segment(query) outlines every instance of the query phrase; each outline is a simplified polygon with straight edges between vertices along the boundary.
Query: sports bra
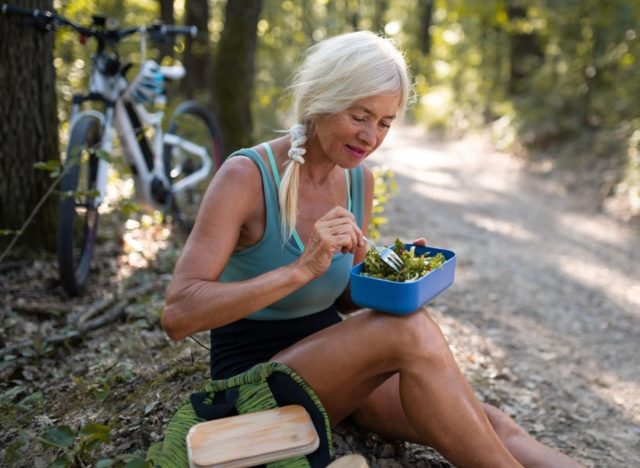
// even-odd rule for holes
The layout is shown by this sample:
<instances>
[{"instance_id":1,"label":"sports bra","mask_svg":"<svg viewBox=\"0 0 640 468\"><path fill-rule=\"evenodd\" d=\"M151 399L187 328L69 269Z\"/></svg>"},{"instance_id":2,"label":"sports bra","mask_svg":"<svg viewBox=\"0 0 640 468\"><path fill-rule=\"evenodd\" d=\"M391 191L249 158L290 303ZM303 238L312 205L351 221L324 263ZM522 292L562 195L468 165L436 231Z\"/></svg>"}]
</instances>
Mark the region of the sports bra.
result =
<instances>
[{"instance_id":1,"label":"sports bra","mask_svg":"<svg viewBox=\"0 0 640 468\"><path fill-rule=\"evenodd\" d=\"M228 282L246 280L291 263L300 257L304 247L295 230L290 239L283 241L280 225L280 211L278 199L278 189L280 177L271 148L265 142L263 146L266 150L273 175L272 177L267 166L257 151L247 148L236 151L228 157L245 156L252 160L261 172L265 210L265 228L262 238L254 245L233 253L221 274L219 281ZM305 316L327 309L347 287L354 254L337 252L333 257L329 269L321 276L267 307L248 316L249 320L278 320ZM345 171L347 179L348 206L355 217L358 225L362 226L364 207L364 179L362 166Z\"/></svg>"}]
</instances>

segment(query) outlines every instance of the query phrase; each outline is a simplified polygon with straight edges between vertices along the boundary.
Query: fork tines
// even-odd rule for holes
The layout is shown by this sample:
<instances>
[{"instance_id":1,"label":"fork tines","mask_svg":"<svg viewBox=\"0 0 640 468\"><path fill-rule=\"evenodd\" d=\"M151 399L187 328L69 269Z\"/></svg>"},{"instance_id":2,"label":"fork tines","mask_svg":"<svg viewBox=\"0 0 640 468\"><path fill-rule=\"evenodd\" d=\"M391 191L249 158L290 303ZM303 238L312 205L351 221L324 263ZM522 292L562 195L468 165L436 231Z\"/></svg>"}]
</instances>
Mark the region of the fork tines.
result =
<instances>
[{"instance_id":1,"label":"fork tines","mask_svg":"<svg viewBox=\"0 0 640 468\"><path fill-rule=\"evenodd\" d=\"M390 267L397 271L399 271L404 265L404 263L397 253L390 248L388 248L382 253L381 257Z\"/></svg>"}]
</instances>

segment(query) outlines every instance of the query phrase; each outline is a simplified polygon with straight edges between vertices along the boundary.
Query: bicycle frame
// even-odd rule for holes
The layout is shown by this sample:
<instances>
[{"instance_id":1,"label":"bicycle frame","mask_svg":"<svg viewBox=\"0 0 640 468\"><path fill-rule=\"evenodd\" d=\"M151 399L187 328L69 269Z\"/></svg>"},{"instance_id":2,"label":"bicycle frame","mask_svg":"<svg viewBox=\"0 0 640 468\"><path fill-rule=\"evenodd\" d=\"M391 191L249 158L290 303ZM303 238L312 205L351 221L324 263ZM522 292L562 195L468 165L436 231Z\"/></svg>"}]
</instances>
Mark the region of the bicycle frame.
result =
<instances>
[{"instance_id":1,"label":"bicycle frame","mask_svg":"<svg viewBox=\"0 0 640 468\"><path fill-rule=\"evenodd\" d=\"M97 237L100 204L105 200L111 158L105 157L104 153L111 155L115 136L121 143L123 156L132 169L136 198L149 207L159 209L186 234L192 229L203 192L202 182L206 182L214 166L212 156L216 156L216 164L220 162L220 136L215 118L202 106L192 101L186 101L179 105L169 120L166 135L161 128L165 113L157 107L155 111L147 108L145 104L155 105L165 100L165 79L178 80L186 73L182 66L162 67L152 60L145 60L147 33L154 42L169 40L178 35L195 35L198 28L154 23L149 26L119 28L102 15L93 15L90 26L81 25L52 11L37 10L0 3L0 15L10 15L22 18L23 24L49 32L59 27L69 27L79 34L81 42L91 39L97 46L91 59L88 89L84 94L73 94L67 155L59 185L62 196L59 205L58 242L58 265L61 285L67 294L74 296L82 294L91 270L91 261ZM126 73L130 66L119 59L118 46L122 40L133 34L140 34L140 70L132 81L127 80ZM207 152L210 143L212 153Z\"/></svg>"},{"instance_id":2,"label":"bicycle frame","mask_svg":"<svg viewBox=\"0 0 640 468\"><path fill-rule=\"evenodd\" d=\"M98 62L101 52L93 56L88 95L75 95L72 106L71 127L83 116L88 115L99 119L104 130L100 144L101 151L111 154L113 146L113 131L114 127L125 158L132 169L137 198L146 205L159 209L165 209L153 196L151 189L153 180L159 180L164 188L174 194L193 186L208 176L212 169L213 164L210 156L205 148L171 134L164 134L161 126L164 118L164 111L150 112L143 104L136 102L132 95L134 80L129 83L120 72L111 77L101 71ZM169 182L163 160L163 150L167 144L199 159L201 164L197 170L173 185ZM100 206L106 195L107 179L109 162L101 157L98 166L97 189L100 195L94 198L94 206ZM171 79L179 79L186 73L182 66L159 67L159 73ZM81 110L82 104L87 101L101 101L105 106L103 112L93 109ZM140 27L141 39L141 72L145 62L144 58L146 50L145 29ZM144 147L149 144L145 134L145 129L152 129L153 136L147 151Z\"/></svg>"}]
</instances>

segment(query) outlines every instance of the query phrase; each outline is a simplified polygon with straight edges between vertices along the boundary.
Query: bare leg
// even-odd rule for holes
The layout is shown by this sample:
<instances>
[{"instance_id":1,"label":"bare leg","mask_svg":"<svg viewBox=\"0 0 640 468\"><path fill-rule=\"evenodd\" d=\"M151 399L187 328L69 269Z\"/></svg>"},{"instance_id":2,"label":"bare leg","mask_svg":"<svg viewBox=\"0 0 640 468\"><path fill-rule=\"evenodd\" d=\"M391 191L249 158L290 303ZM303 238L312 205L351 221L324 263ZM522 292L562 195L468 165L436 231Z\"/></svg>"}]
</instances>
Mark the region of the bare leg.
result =
<instances>
[{"instance_id":1,"label":"bare leg","mask_svg":"<svg viewBox=\"0 0 640 468\"><path fill-rule=\"evenodd\" d=\"M438 326L423 312L400 317L368 311L313 335L276 355L272 360L284 363L298 372L316 392L327 410L331 421L335 424L359 408L374 390L393 375L398 374L397 398L408 423L419 440L435 448L454 464L461 467L508 467L521 466L502 443L460 371Z\"/></svg>"},{"instance_id":2,"label":"bare leg","mask_svg":"<svg viewBox=\"0 0 640 468\"><path fill-rule=\"evenodd\" d=\"M580 467L584 466L566 455L552 448L541 443L532 437L523 429L509 416L497 408L488 404L483 404L483 408L496 432L505 445L518 461L528 468L571 467Z\"/></svg>"},{"instance_id":3,"label":"bare leg","mask_svg":"<svg viewBox=\"0 0 640 468\"><path fill-rule=\"evenodd\" d=\"M403 440L423 444L428 444L411 426L403 411L399 395L399 377L395 375L389 379L372 393L358 410L353 413L352 418L358 425L385 438L393 440ZM574 460L560 452L537 441L528 434L507 415L493 406L483 403L483 408L493 428L502 442L515 458L524 466L528 468L578 467L582 466ZM430 403L425 400L425 406Z\"/></svg>"}]
</instances>

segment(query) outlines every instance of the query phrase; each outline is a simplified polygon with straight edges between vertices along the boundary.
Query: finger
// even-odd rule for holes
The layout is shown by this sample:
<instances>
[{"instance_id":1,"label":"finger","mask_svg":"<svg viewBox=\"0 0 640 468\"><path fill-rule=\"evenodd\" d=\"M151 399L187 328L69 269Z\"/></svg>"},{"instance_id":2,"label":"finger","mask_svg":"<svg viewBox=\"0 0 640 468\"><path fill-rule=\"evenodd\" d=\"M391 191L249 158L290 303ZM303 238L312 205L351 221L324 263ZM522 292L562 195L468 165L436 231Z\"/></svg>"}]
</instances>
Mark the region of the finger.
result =
<instances>
[{"instance_id":1,"label":"finger","mask_svg":"<svg viewBox=\"0 0 640 468\"><path fill-rule=\"evenodd\" d=\"M425 238L421 237L412 242L413 245L424 246L428 245L427 244L427 242Z\"/></svg>"},{"instance_id":2,"label":"finger","mask_svg":"<svg viewBox=\"0 0 640 468\"><path fill-rule=\"evenodd\" d=\"M317 223L323 224L329 226L333 226L341 224L347 222L355 223L355 219L352 214L347 212L348 213L336 214L330 214L328 213L322 217L318 219Z\"/></svg>"}]
</instances>

